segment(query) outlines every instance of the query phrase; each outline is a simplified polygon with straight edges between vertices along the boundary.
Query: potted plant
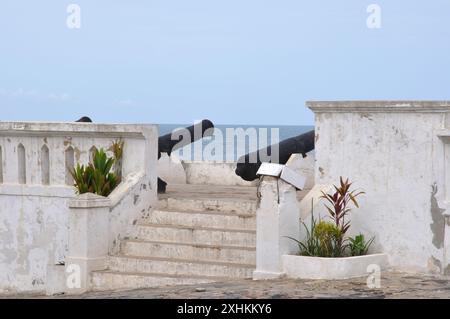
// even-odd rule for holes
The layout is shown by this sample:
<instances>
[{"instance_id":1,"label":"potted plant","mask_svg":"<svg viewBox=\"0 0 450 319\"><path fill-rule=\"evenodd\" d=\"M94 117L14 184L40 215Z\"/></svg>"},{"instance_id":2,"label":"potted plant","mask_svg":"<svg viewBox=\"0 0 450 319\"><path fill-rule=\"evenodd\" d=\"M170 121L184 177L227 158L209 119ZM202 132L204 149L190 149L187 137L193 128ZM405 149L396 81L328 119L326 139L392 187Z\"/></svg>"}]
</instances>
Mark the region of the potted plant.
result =
<instances>
[{"instance_id":1,"label":"potted plant","mask_svg":"<svg viewBox=\"0 0 450 319\"><path fill-rule=\"evenodd\" d=\"M311 217L311 222L309 228L302 220L302 225L306 232L304 241L293 238L289 238L297 242L299 249L299 255L283 255L283 266L288 277L315 279L342 279L367 275L367 266L374 264L382 268L387 265L387 256L383 254L368 254L369 249L374 240L374 236L367 241L363 234L359 234L353 237L346 235L352 225L348 217L352 205L359 209L357 198L365 193L363 191L351 190L352 183L341 177L339 186L334 185L334 191L330 193L323 192L320 198L326 201L325 207L328 219L315 220L314 213Z\"/></svg>"}]
</instances>

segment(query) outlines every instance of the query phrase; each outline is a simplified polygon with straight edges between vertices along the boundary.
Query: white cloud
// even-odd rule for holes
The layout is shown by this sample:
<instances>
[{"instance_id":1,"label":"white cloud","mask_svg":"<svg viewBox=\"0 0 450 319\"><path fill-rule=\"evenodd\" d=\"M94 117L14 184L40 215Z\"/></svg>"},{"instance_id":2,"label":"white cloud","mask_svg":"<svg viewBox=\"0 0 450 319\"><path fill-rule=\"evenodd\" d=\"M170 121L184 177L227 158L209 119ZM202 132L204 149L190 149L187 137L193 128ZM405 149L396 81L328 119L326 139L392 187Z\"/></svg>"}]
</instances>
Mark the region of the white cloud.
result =
<instances>
[{"instance_id":1,"label":"white cloud","mask_svg":"<svg viewBox=\"0 0 450 319\"><path fill-rule=\"evenodd\" d=\"M6 88L0 87L0 100L5 100L14 101L12 100L20 101L24 101L27 103L31 103L31 101L40 102L51 101L49 102L59 104L64 103L69 103L72 101L76 100L73 96L66 92L50 92L50 93L33 88L29 89L25 88Z\"/></svg>"},{"instance_id":2,"label":"white cloud","mask_svg":"<svg viewBox=\"0 0 450 319\"><path fill-rule=\"evenodd\" d=\"M38 92L36 89L28 89L20 88L12 90L9 91L3 88L1 88L0 91L0 95L8 96L13 97L35 96L39 93Z\"/></svg>"},{"instance_id":3,"label":"white cloud","mask_svg":"<svg viewBox=\"0 0 450 319\"><path fill-rule=\"evenodd\" d=\"M25 88L10 89L0 88L0 95L9 98L24 98L47 99L65 101L70 100L71 96L67 93L51 93L49 94L41 93L36 89L23 89Z\"/></svg>"},{"instance_id":4,"label":"white cloud","mask_svg":"<svg viewBox=\"0 0 450 319\"><path fill-rule=\"evenodd\" d=\"M74 99L69 93L65 92L51 92L49 93L45 92L41 92L37 89L32 88L30 89L20 88L12 89L0 88L0 97L11 99L22 99L45 100L49 100L57 102L65 102L70 101Z\"/></svg>"}]
</instances>

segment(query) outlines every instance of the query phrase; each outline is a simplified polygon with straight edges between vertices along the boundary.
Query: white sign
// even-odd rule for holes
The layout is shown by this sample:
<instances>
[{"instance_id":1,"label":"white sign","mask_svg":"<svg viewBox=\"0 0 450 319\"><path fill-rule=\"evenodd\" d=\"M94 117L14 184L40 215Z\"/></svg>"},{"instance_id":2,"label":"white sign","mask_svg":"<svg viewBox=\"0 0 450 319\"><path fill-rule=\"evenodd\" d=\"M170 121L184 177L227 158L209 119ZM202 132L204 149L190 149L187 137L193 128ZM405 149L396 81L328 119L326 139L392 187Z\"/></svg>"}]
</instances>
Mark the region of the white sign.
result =
<instances>
[{"instance_id":1,"label":"white sign","mask_svg":"<svg viewBox=\"0 0 450 319\"><path fill-rule=\"evenodd\" d=\"M304 176L298 173L294 170L284 165L272 163L262 163L258 171L257 170L257 175L261 175L277 177L292 185L298 189L303 189L305 185L306 179Z\"/></svg>"},{"instance_id":2,"label":"white sign","mask_svg":"<svg viewBox=\"0 0 450 319\"><path fill-rule=\"evenodd\" d=\"M284 165L272 163L262 163L260 167L257 172L257 175L264 175L269 176L280 177L282 171L284 167Z\"/></svg>"}]
</instances>

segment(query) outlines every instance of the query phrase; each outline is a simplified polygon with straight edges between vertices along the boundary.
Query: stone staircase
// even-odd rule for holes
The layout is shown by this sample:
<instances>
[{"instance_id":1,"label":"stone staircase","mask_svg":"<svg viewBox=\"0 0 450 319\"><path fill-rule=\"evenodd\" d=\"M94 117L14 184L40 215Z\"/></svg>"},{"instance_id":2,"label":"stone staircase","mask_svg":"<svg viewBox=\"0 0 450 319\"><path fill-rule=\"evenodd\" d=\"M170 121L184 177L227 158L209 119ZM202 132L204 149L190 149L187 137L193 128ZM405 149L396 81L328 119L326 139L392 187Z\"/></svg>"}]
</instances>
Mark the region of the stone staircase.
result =
<instances>
[{"instance_id":1,"label":"stone staircase","mask_svg":"<svg viewBox=\"0 0 450 319\"><path fill-rule=\"evenodd\" d=\"M161 286L216 282L240 278L251 278L256 262L256 187L236 186L188 185L168 185L167 193L159 196L159 207L136 223L134 236L122 242L120 254L109 257L107 270L92 272L93 290L109 290L132 289Z\"/></svg>"}]
</instances>

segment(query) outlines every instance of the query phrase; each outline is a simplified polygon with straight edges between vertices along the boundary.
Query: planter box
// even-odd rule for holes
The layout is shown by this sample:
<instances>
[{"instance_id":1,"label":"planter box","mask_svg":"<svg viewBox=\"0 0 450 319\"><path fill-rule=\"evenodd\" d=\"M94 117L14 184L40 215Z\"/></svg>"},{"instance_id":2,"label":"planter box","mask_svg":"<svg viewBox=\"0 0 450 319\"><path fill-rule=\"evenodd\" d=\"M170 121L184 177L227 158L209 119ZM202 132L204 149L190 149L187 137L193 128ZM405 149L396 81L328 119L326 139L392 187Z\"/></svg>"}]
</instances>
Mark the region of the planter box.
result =
<instances>
[{"instance_id":1,"label":"planter box","mask_svg":"<svg viewBox=\"0 0 450 319\"><path fill-rule=\"evenodd\" d=\"M374 270L368 270L368 266L372 264L378 265L382 270L388 267L388 258L386 254L373 254L369 255L350 257L334 258L314 257L291 255L282 255L283 270L288 278L305 279L324 279L329 280L344 279L367 276Z\"/></svg>"}]
</instances>

